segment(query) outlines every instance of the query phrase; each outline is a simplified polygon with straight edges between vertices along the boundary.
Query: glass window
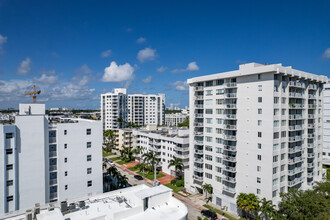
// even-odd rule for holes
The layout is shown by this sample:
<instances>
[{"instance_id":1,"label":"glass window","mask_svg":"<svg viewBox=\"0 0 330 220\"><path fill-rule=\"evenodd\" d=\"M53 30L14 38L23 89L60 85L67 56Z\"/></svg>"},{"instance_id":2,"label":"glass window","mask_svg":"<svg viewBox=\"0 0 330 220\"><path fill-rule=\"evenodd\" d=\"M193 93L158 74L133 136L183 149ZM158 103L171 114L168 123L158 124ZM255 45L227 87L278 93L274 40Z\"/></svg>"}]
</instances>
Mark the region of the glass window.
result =
<instances>
[{"instance_id":1,"label":"glass window","mask_svg":"<svg viewBox=\"0 0 330 220\"><path fill-rule=\"evenodd\" d=\"M262 91L262 85L258 85L258 91Z\"/></svg>"},{"instance_id":2,"label":"glass window","mask_svg":"<svg viewBox=\"0 0 330 220\"><path fill-rule=\"evenodd\" d=\"M86 129L86 133L87 135L91 135L91 129Z\"/></svg>"},{"instance_id":3,"label":"glass window","mask_svg":"<svg viewBox=\"0 0 330 220\"><path fill-rule=\"evenodd\" d=\"M258 110L258 114L262 114L262 109L259 108Z\"/></svg>"},{"instance_id":4,"label":"glass window","mask_svg":"<svg viewBox=\"0 0 330 220\"><path fill-rule=\"evenodd\" d=\"M262 97L258 97L258 103L262 103Z\"/></svg>"}]
</instances>

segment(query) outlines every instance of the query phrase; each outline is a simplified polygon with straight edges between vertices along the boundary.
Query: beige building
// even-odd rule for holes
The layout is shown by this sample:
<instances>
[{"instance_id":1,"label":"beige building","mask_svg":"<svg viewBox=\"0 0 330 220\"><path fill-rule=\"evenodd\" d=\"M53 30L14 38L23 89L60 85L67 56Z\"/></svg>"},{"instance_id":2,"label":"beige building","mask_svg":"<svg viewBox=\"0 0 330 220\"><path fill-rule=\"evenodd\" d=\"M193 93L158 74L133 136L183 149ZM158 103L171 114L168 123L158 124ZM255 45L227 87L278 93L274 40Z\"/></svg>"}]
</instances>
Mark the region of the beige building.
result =
<instances>
[{"instance_id":1,"label":"beige building","mask_svg":"<svg viewBox=\"0 0 330 220\"><path fill-rule=\"evenodd\" d=\"M124 147L133 147L133 137L132 130L130 129L117 129L115 130L114 130L116 138L115 144L115 148L118 150L121 150L123 146Z\"/></svg>"}]
</instances>

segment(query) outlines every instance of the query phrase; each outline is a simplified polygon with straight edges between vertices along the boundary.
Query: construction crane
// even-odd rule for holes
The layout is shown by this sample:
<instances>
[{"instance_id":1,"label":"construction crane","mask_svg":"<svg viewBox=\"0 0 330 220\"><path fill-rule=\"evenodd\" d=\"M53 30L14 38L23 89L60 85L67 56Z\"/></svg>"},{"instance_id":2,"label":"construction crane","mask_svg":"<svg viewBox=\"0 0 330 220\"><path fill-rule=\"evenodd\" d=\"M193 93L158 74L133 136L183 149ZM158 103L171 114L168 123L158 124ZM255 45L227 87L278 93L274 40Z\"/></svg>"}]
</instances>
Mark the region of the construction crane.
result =
<instances>
[{"instance_id":1,"label":"construction crane","mask_svg":"<svg viewBox=\"0 0 330 220\"><path fill-rule=\"evenodd\" d=\"M41 93L41 90L37 91L36 92L36 87L34 84L33 88L33 92L29 92L24 94L27 95L33 95L33 103L36 103L36 95Z\"/></svg>"}]
</instances>

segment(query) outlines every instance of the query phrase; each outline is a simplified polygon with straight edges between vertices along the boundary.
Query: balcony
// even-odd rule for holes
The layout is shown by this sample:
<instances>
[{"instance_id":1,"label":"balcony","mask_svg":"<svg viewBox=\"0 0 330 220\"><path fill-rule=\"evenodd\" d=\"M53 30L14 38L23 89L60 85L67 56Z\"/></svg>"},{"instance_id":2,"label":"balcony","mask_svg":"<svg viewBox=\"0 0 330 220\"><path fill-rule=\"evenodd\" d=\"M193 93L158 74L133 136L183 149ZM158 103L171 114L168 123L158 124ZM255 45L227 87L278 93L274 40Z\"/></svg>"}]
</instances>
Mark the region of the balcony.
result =
<instances>
[{"instance_id":1,"label":"balcony","mask_svg":"<svg viewBox=\"0 0 330 220\"><path fill-rule=\"evenodd\" d=\"M224 156L223 159L224 160L232 162L236 162L236 158L232 156Z\"/></svg>"},{"instance_id":2,"label":"balcony","mask_svg":"<svg viewBox=\"0 0 330 220\"><path fill-rule=\"evenodd\" d=\"M195 89L195 91L203 91L204 87L202 86L196 86Z\"/></svg>"},{"instance_id":3,"label":"balcony","mask_svg":"<svg viewBox=\"0 0 330 220\"><path fill-rule=\"evenodd\" d=\"M55 151L49 151L49 158L56 157L57 156L57 152Z\"/></svg>"},{"instance_id":4,"label":"balcony","mask_svg":"<svg viewBox=\"0 0 330 220\"><path fill-rule=\"evenodd\" d=\"M307 147L312 149L313 147L314 149L314 144L312 143L308 143Z\"/></svg>"},{"instance_id":5,"label":"balcony","mask_svg":"<svg viewBox=\"0 0 330 220\"><path fill-rule=\"evenodd\" d=\"M317 85L313 84L309 84L311 85L308 85L308 89L317 90Z\"/></svg>"},{"instance_id":6,"label":"balcony","mask_svg":"<svg viewBox=\"0 0 330 220\"><path fill-rule=\"evenodd\" d=\"M316 95L310 94L308 96L309 99L316 99Z\"/></svg>"},{"instance_id":7,"label":"balcony","mask_svg":"<svg viewBox=\"0 0 330 220\"><path fill-rule=\"evenodd\" d=\"M313 171L312 173L308 173L307 176L308 178L312 178L314 175Z\"/></svg>"},{"instance_id":8,"label":"balcony","mask_svg":"<svg viewBox=\"0 0 330 220\"><path fill-rule=\"evenodd\" d=\"M184 159L188 159L189 158L189 154L181 154L175 153L175 155L177 158Z\"/></svg>"},{"instance_id":9,"label":"balcony","mask_svg":"<svg viewBox=\"0 0 330 220\"><path fill-rule=\"evenodd\" d=\"M289 94L290 99L291 98L304 98L304 94L301 93L291 92Z\"/></svg>"},{"instance_id":10,"label":"balcony","mask_svg":"<svg viewBox=\"0 0 330 220\"><path fill-rule=\"evenodd\" d=\"M237 96L237 94L235 93L226 93L225 96L225 98L236 98Z\"/></svg>"},{"instance_id":11,"label":"balcony","mask_svg":"<svg viewBox=\"0 0 330 220\"><path fill-rule=\"evenodd\" d=\"M193 160L197 163L203 163L203 158L196 158Z\"/></svg>"},{"instance_id":12,"label":"balcony","mask_svg":"<svg viewBox=\"0 0 330 220\"><path fill-rule=\"evenodd\" d=\"M196 104L195 107L197 109L203 109L203 104Z\"/></svg>"},{"instance_id":13,"label":"balcony","mask_svg":"<svg viewBox=\"0 0 330 220\"><path fill-rule=\"evenodd\" d=\"M195 96L195 100L203 100L204 98L204 96Z\"/></svg>"},{"instance_id":14,"label":"balcony","mask_svg":"<svg viewBox=\"0 0 330 220\"><path fill-rule=\"evenodd\" d=\"M231 172L236 172L236 167L224 166L223 169L224 171Z\"/></svg>"},{"instance_id":15,"label":"balcony","mask_svg":"<svg viewBox=\"0 0 330 220\"><path fill-rule=\"evenodd\" d=\"M314 104L309 104L308 107L310 109L316 109L316 105Z\"/></svg>"},{"instance_id":16,"label":"balcony","mask_svg":"<svg viewBox=\"0 0 330 220\"><path fill-rule=\"evenodd\" d=\"M289 106L289 108L294 109L298 109L305 108L305 105L304 104L300 104L290 103Z\"/></svg>"},{"instance_id":17,"label":"balcony","mask_svg":"<svg viewBox=\"0 0 330 220\"><path fill-rule=\"evenodd\" d=\"M288 159L288 164L292 165L293 164L298 163L303 161L303 159L301 155L300 157L296 157L292 159Z\"/></svg>"},{"instance_id":18,"label":"balcony","mask_svg":"<svg viewBox=\"0 0 330 220\"><path fill-rule=\"evenodd\" d=\"M313 124L308 124L308 128L311 128L309 129L314 128L315 125Z\"/></svg>"},{"instance_id":19,"label":"balcony","mask_svg":"<svg viewBox=\"0 0 330 220\"><path fill-rule=\"evenodd\" d=\"M237 151L236 147L232 146L224 146L224 150L229 151L237 152L235 151Z\"/></svg>"},{"instance_id":20,"label":"balcony","mask_svg":"<svg viewBox=\"0 0 330 220\"><path fill-rule=\"evenodd\" d=\"M222 137L226 140L229 140L236 141L236 136L232 135L225 135Z\"/></svg>"},{"instance_id":21,"label":"balcony","mask_svg":"<svg viewBox=\"0 0 330 220\"><path fill-rule=\"evenodd\" d=\"M302 125L291 125L293 126L289 126L289 130L291 131L302 130L304 129L304 126Z\"/></svg>"},{"instance_id":22,"label":"balcony","mask_svg":"<svg viewBox=\"0 0 330 220\"><path fill-rule=\"evenodd\" d=\"M49 171L56 171L57 169L57 165L51 165L53 166L49 166Z\"/></svg>"},{"instance_id":23,"label":"balcony","mask_svg":"<svg viewBox=\"0 0 330 220\"><path fill-rule=\"evenodd\" d=\"M290 81L289 84L290 87L305 88L305 85L303 83L295 81Z\"/></svg>"},{"instance_id":24,"label":"balcony","mask_svg":"<svg viewBox=\"0 0 330 220\"><path fill-rule=\"evenodd\" d=\"M49 137L49 143L56 143L56 137Z\"/></svg>"},{"instance_id":25,"label":"balcony","mask_svg":"<svg viewBox=\"0 0 330 220\"><path fill-rule=\"evenodd\" d=\"M233 82L232 83L228 83L224 84L225 88L232 88L237 87L237 83Z\"/></svg>"},{"instance_id":26,"label":"balcony","mask_svg":"<svg viewBox=\"0 0 330 220\"><path fill-rule=\"evenodd\" d=\"M49 184L52 185L56 185L57 183L57 178L53 179L50 179Z\"/></svg>"},{"instance_id":27,"label":"balcony","mask_svg":"<svg viewBox=\"0 0 330 220\"><path fill-rule=\"evenodd\" d=\"M204 117L203 114L195 114L195 118L203 118Z\"/></svg>"},{"instance_id":28,"label":"balcony","mask_svg":"<svg viewBox=\"0 0 330 220\"><path fill-rule=\"evenodd\" d=\"M235 188L230 187L226 186L223 186L223 190L230 193L234 193L235 195L236 191Z\"/></svg>"},{"instance_id":29,"label":"balcony","mask_svg":"<svg viewBox=\"0 0 330 220\"><path fill-rule=\"evenodd\" d=\"M225 118L228 119L236 119L236 114L225 114Z\"/></svg>"},{"instance_id":30,"label":"balcony","mask_svg":"<svg viewBox=\"0 0 330 220\"><path fill-rule=\"evenodd\" d=\"M224 107L226 109L236 109L236 107L237 109L236 104L225 104Z\"/></svg>"},{"instance_id":31,"label":"balcony","mask_svg":"<svg viewBox=\"0 0 330 220\"><path fill-rule=\"evenodd\" d=\"M194 171L202 173L204 172L204 169L199 167L194 166Z\"/></svg>"},{"instance_id":32,"label":"balcony","mask_svg":"<svg viewBox=\"0 0 330 220\"><path fill-rule=\"evenodd\" d=\"M303 140L302 136L292 136L294 137L289 137L289 142L295 142Z\"/></svg>"},{"instance_id":33,"label":"balcony","mask_svg":"<svg viewBox=\"0 0 330 220\"><path fill-rule=\"evenodd\" d=\"M203 177L201 176L194 175L193 178L198 181L203 181Z\"/></svg>"},{"instance_id":34,"label":"balcony","mask_svg":"<svg viewBox=\"0 0 330 220\"><path fill-rule=\"evenodd\" d=\"M204 154L203 150L195 150L195 153L198 154Z\"/></svg>"},{"instance_id":35,"label":"balcony","mask_svg":"<svg viewBox=\"0 0 330 220\"><path fill-rule=\"evenodd\" d=\"M227 176L225 175L223 175L223 180L228 181L226 182L236 183L236 178Z\"/></svg>"},{"instance_id":36,"label":"balcony","mask_svg":"<svg viewBox=\"0 0 330 220\"><path fill-rule=\"evenodd\" d=\"M292 147L294 148L289 148L288 151L290 153L296 153L302 151L302 147Z\"/></svg>"},{"instance_id":37,"label":"balcony","mask_svg":"<svg viewBox=\"0 0 330 220\"><path fill-rule=\"evenodd\" d=\"M226 124L222 127L225 129L230 130L237 130L237 126L235 125Z\"/></svg>"},{"instance_id":38,"label":"balcony","mask_svg":"<svg viewBox=\"0 0 330 220\"><path fill-rule=\"evenodd\" d=\"M203 145L203 140L194 140L194 144L199 145Z\"/></svg>"},{"instance_id":39,"label":"balcony","mask_svg":"<svg viewBox=\"0 0 330 220\"><path fill-rule=\"evenodd\" d=\"M316 155L313 153L309 153L306 155L310 158L314 157Z\"/></svg>"},{"instance_id":40,"label":"balcony","mask_svg":"<svg viewBox=\"0 0 330 220\"><path fill-rule=\"evenodd\" d=\"M297 178L292 181L288 181L288 186L291 187L298 184L303 182L303 178L301 177L299 178Z\"/></svg>"},{"instance_id":41,"label":"balcony","mask_svg":"<svg viewBox=\"0 0 330 220\"><path fill-rule=\"evenodd\" d=\"M203 122L195 122L194 125L196 127L203 127Z\"/></svg>"},{"instance_id":42,"label":"balcony","mask_svg":"<svg viewBox=\"0 0 330 220\"><path fill-rule=\"evenodd\" d=\"M315 119L315 114L308 114L308 118L311 119Z\"/></svg>"},{"instance_id":43,"label":"balcony","mask_svg":"<svg viewBox=\"0 0 330 220\"><path fill-rule=\"evenodd\" d=\"M302 120L304 118L303 115L299 114L290 114L289 116L289 120Z\"/></svg>"},{"instance_id":44,"label":"balcony","mask_svg":"<svg viewBox=\"0 0 330 220\"><path fill-rule=\"evenodd\" d=\"M311 163L307 163L307 167L310 168L314 168L314 163L313 162Z\"/></svg>"},{"instance_id":45,"label":"balcony","mask_svg":"<svg viewBox=\"0 0 330 220\"><path fill-rule=\"evenodd\" d=\"M174 149L176 151L188 151L189 149L189 147L181 147L175 146Z\"/></svg>"},{"instance_id":46,"label":"balcony","mask_svg":"<svg viewBox=\"0 0 330 220\"><path fill-rule=\"evenodd\" d=\"M291 169L293 170L288 170L288 174L291 176L297 174L301 172L303 172L303 167L298 167L300 168Z\"/></svg>"},{"instance_id":47,"label":"balcony","mask_svg":"<svg viewBox=\"0 0 330 220\"><path fill-rule=\"evenodd\" d=\"M194 134L194 135L199 136L203 136L203 132L197 131L199 132L195 131Z\"/></svg>"}]
</instances>

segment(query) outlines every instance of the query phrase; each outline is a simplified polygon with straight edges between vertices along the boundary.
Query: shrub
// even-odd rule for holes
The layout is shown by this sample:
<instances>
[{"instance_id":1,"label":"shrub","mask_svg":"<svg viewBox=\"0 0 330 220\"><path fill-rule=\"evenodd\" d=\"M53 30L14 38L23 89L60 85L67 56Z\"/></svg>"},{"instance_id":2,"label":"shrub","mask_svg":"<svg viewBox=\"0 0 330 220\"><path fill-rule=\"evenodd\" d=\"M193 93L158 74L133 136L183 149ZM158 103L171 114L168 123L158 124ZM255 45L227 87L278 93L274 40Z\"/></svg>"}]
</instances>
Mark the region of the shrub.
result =
<instances>
[{"instance_id":1,"label":"shrub","mask_svg":"<svg viewBox=\"0 0 330 220\"><path fill-rule=\"evenodd\" d=\"M197 219L198 220L203 220L202 217L198 216Z\"/></svg>"},{"instance_id":2,"label":"shrub","mask_svg":"<svg viewBox=\"0 0 330 220\"><path fill-rule=\"evenodd\" d=\"M177 182L176 180L176 185L177 187L181 187L184 186L184 181L182 180L178 180Z\"/></svg>"},{"instance_id":3,"label":"shrub","mask_svg":"<svg viewBox=\"0 0 330 220\"><path fill-rule=\"evenodd\" d=\"M176 185L176 181L178 180L174 179L172 181L171 179L171 184L174 185Z\"/></svg>"}]
</instances>

